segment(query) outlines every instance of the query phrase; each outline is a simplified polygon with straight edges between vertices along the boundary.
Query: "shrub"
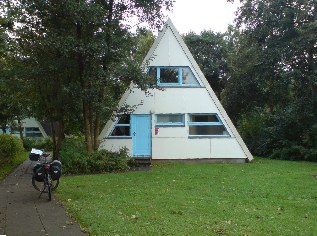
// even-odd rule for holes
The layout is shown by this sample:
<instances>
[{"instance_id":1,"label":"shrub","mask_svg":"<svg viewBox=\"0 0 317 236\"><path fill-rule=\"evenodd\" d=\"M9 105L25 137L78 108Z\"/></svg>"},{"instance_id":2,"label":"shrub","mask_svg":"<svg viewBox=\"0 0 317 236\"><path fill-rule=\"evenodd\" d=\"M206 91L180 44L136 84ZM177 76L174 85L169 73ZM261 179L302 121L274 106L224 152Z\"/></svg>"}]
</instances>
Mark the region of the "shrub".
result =
<instances>
[{"instance_id":1,"label":"shrub","mask_svg":"<svg viewBox=\"0 0 317 236\"><path fill-rule=\"evenodd\" d=\"M242 137L250 150L254 155L266 157L271 157L276 159L299 160L317 161L316 151L317 147L317 126L314 114L311 114L308 108L299 103L295 103L284 107L277 107L272 111L265 109L256 109L242 115L238 122L238 129Z\"/></svg>"},{"instance_id":2,"label":"shrub","mask_svg":"<svg viewBox=\"0 0 317 236\"><path fill-rule=\"evenodd\" d=\"M291 144L293 143L287 143L289 144L284 146L286 147L275 149L270 157L274 159L292 160L301 161L305 160L306 161L317 161L317 149L313 148L307 148L301 145Z\"/></svg>"},{"instance_id":3,"label":"shrub","mask_svg":"<svg viewBox=\"0 0 317 236\"><path fill-rule=\"evenodd\" d=\"M100 150L90 154L88 158L88 162L91 170L98 173L109 172L119 171L123 171L128 169L128 163L129 157L126 149L122 149L118 152L112 152L105 150Z\"/></svg>"},{"instance_id":4,"label":"shrub","mask_svg":"<svg viewBox=\"0 0 317 236\"><path fill-rule=\"evenodd\" d=\"M305 148L301 146L295 145L291 145L291 146L278 149L274 150L272 156L271 154L271 158L275 159L292 160L304 160L305 158Z\"/></svg>"},{"instance_id":5,"label":"shrub","mask_svg":"<svg viewBox=\"0 0 317 236\"><path fill-rule=\"evenodd\" d=\"M22 143L20 139L14 136L6 134L1 134L0 137L0 164L8 163L11 162L20 155L21 155L23 151L23 147Z\"/></svg>"},{"instance_id":6,"label":"shrub","mask_svg":"<svg viewBox=\"0 0 317 236\"><path fill-rule=\"evenodd\" d=\"M23 141L23 146L26 151L30 151L32 148L43 149L46 151L52 151L53 149L53 142L51 138L25 138Z\"/></svg>"},{"instance_id":7,"label":"shrub","mask_svg":"<svg viewBox=\"0 0 317 236\"><path fill-rule=\"evenodd\" d=\"M61 161L63 164L63 171L66 173L86 173L88 172L86 156L88 155L86 151L85 152L84 139L83 137L68 137L63 141L62 148L60 153L60 157Z\"/></svg>"},{"instance_id":8,"label":"shrub","mask_svg":"<svg viewBox=\"0 0 317 236\"><path fill-rule=\"evenodd\" d=\"M265 155L268 151L266 149L266 145L262 145L268 141L265 138L266 117L264 113L259 110L256 110L251 112L243 114L239 119L237 127L240 134L243 139L246 143L251 152L256 155L261 155L261 156Z\"/></svg>"},{"instance_id":9,"label":"shrub","mask_svg":"<svg viewBox=\"0 0 317 236\"><path fill-rule=\"evenodd\" d=\"M65 173L74 174L84 174L101 173L108 172L123 171L128 169L128 164L129 157L126 149L123 149L118 152L112 152L105 150L96 151L90 154L86 152L84 143L84 139L81 137L73 137L69 138L66 138L63 144L62 149L60 155L61 162L63 163L63 169Z\"/></svg>"},{"instance_id":10,"label":"shrub","mask_svg":"<svg viewBox=\"0 0 317 236\"><path fill-rule=\"evenodd\" d=\"M312 161L317 162L317 148L313 148L315 149L306 149L307 151L305 153L305 159L308 161Z\"/></svg>"}]
</instances>

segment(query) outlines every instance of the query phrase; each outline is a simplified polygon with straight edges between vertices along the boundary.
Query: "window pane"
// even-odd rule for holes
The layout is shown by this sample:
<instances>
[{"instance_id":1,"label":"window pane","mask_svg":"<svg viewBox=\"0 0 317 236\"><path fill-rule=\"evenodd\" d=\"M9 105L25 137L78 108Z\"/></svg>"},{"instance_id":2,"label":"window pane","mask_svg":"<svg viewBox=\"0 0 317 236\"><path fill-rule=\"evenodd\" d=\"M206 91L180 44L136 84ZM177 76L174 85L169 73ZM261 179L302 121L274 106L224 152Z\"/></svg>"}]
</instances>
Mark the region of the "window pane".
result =
<instances>
[{"instance_id":1,"label":"window pane","mask_svg":"<svg viewBox=\"0 0 317 236\"><path fill-rule=\"evenodd\" d=\"M28 127L24 129L27 131L25 132L40 132L39 128L35 127Z\"/></svg>"},{"instance_id":2,"label":"window pane","mask_svg":"<svg viewBox=\"0 0 317 236\"><path fill-rule=\"evenodd\" d=\"M228 135L228 133L223 125L213 125L209 126L189 126L189 135Z\"/></svg>"},{"instance_id":3,"label":"window pane","mask_svg":"<svg viewBox=\"0 0 317 236\"><path fill-rule=\"evenodd\" d=\"M25 136L28 137L42 137L42 134L40 133L25 133Z\"/></svg>"},{"instance_id":4,"label":"window pane","mask_svg":"<svg viewBox=\"0 0 317 236\"><path fill-rule=\"evenodd\" d=\"M194 84L198 85L198 83L194 75L190 69L191 68L184 67L186 68L182 68L182 83L185 84Z\"/></svg>"},{"instance_id":5,"label":"window pane","mask_svg":"<svg viewBox=\"0 0 317 236\"><path fill-rule=\"evenodd\" d=\"M19 128L15 128L12 130L12 134L19 134L20 133L18 129Z\"/></svg>"},{"instance_id":6,"label":"window pane","mask_svg":"<svg viewBox=\"0 0 317 236\"><path fill-rule=\"evenodd\" d=\"M160 71L160 83L178 83L178 68L161 68Z\"/></svg>"},{"instance_id":7,"label":"window pane","mask_svg":"<svg viewBox=\"0 0 317 236\"><path fill-rule=\"evenodd\" d=\"M119 119L119 120L117 124L130 124L130 115L122 115Z\"/></svg>"},{"instance_id":8,"label":"window pane","mask_svg":"<svg viewBox=\"0 0 317 236\"><path fill-rule=\"evenodd\" d=\"M217 116L215 115L191 115L190 118L190 122L219 122L219 120Z\"/></svg>"},{"instance_id":9,"label":"window pane","mask_svg":"<svg viewBox=\"0 0 317 236\"><path fill-rule=\"evenodd\" d=\"M157 76L157 68L153 67L151 67L150 66L149 71L148 73L150 77L156 80Z\"/></svg>"},{"instance_id":10,"label":"window pane","mask_svg":"<svg viewBox=\"0 0 317 236\"><path fill-rule=\"evenodd\" d=\"M130 136L130 126L116 126L114 130L112 132L110 136Z\"/></svg>"},{"instance_id":11,"label":"window pane","mask_svg":"<svg viewBox=\"0 0 317 236\"><path fill-rule=\"evenodd\" d=\"M181 115L157 115L157 123L183 123L183 116Z\"/></svg>"}]
</instances>

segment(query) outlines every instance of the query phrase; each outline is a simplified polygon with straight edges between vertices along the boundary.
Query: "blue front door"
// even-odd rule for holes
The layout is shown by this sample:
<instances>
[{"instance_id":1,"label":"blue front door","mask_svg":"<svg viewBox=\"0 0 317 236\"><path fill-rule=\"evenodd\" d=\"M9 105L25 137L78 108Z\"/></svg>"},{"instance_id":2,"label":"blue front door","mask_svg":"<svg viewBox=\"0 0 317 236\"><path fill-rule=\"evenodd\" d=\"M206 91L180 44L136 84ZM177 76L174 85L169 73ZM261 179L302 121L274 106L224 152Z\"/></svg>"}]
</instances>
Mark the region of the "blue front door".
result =
<instances>
[{"instance_id":1,"label":"blue front door","mask_svg":"<svg viewBox=\"0 0 317 236\"><path fill-rule=\"evenodd\" d=\"M151 115L133 115L131 116L132 126L132 132L131 132L133 144L133 157L150 157L151 155Z\"/></svg>"}]
</instances>

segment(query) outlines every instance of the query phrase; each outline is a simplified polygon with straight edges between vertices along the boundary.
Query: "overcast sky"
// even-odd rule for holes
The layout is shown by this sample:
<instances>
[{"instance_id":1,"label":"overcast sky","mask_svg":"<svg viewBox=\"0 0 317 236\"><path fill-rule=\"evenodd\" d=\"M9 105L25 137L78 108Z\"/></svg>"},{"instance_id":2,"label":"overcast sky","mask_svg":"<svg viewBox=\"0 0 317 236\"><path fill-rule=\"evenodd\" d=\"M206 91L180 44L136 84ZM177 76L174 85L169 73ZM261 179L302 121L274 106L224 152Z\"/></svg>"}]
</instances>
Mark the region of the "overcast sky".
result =
<instances>
[{"instance_id":1,"label":"overcast sky","mask_svg":"<svg viewBox=\"0 0 317 236\"><path fill-rule=\"evenodd\" d=\"M217 32L225 32L227 28L228 24L232 24L235 17L234 13L239 5L238 1L236 0L234 4L226 2L228 0L176 0L175 4L174 2L173 12L169 13L169 16L180 34L188 33L189 31L193 31L199 33L205 29L210 30Z\"/></svg>"}]
</instances>

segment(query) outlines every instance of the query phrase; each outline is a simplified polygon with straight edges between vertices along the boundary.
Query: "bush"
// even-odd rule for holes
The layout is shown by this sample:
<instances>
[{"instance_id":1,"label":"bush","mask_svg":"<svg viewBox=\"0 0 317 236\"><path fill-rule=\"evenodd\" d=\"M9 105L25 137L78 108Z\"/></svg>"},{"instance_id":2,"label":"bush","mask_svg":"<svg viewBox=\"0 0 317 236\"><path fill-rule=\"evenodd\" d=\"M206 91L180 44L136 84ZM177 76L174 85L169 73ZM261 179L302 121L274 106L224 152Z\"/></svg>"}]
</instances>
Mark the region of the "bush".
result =
<instances>
[{"instance_id":1,"label":"bush","mask_svg":"<svg viewBox=\"0 0 317 236\"><path fill-rule=\"evenodd\" d=\"M23 151L23 147L22 143L20 139L14 136L6 134L1 134L0 137L0 164L9 163L11 162L20 155L21 155Z\"/></svg>"},{"instance_id":2,"label":"bush","mask_svg":"<svg viewBox=\"0 0 317 236\"><path fill-rule=\"evenodd\" d=\"M23 146L26 151L30 151L32 148L43 149L46 151L52 151L53 149L53 142L51 138L25 138L23 141Z\"/></svg>"},{"instance_id":3,"label":"bush","mask_svg":"<svg viewBox=\"0 0 317 236\"><path fill-rule=\"evenodd\" d=\"M302 160L317 161L316 151L317 149L317 132L316 115L310 112L308 108L299 103L295 103L284 107L276 107L276 109L272 111L265 109L256 109L242 115L241 116L238 122L238 129L241 135L251 152L255 155L265 157L269 157L277 159L298 160Z\"/></svg>"},{"instance_id":4,"label":"bush","mask_svg":"<svg viewBox=\"0 0 317 236\"><path fill-rule=\"evenodd\" d=\"M63 163L63 169L65 173L74 174L84 174L101 173L108 172L123 171L128 169L128 164L129 157L125 148L117 152L110 152L106 150L95 151L94 153L88 154L85 149L84 139L80 137L71 137L64 140L62 148L60 155L61 162Z\"/></svg>"},{"instance_id":5,"label":"bush","mask_svg":"<svg viewBox=\"0 0 317 236\"><path fill-rule=\"evenodd\" d=\"M129 157L126 149L122 149L118 152L112 152L105 150L100 150L90 154L88 158L89 168L90 166L91 171L93 171L99 173L106 172L123 171L128 169L128 163Z\"/></svg>"},{"instance_id":6,"label":"bush","mask_svg":"<svg viewBox=\"0 0 317 236\"><path fill-rule=\"evenodd\" d=\"M291 146L278 149L274 150L272 156L271 154L271 158L275 159L292 160L300 161L304 160L309 161L317 161L317 149L308 149L302 146L298 145L291 145Z\"/></svg>"},{"instance_id":7,"label":"bush","mask_svg":"<svg viewBox=\"0 0 317 236\"><path fill-rule=\"evenodd\" d=\"M66 138L63 142L62 147L60 154L60 158L63 165L63 169L64 173L86 173L88 172L87 163L86 159L87 153L85 150L84 142L84 138L82 137L68 137L70 138Z\"/></svg>"},{"instance_id":8,"label":"bush","mask_svg":"<svg viewBox=\"0 0 317 236\"><path fill-rule=\"evenodd\" d=\"M251 112L243 114L240 118L238 122L237 128L241 136L246 143L250 151L255 155L265 156L267 154L268 150L266 149L266 145L264 145L267 141L265 138L266 118L265 114L259 110L256 110Z\"/></svg>"},{"instance_id":9,"label":"bush","mask_svg":"<svg viewBox=\"0 0 317 236\"><path fill-rule=\"evenodd\" d=\"M305 158L305 148L301 146L295 145L291 145L291 146L278 149L274 150L272 156L271 154L271 158L275 159L292 160L304 160Z\"/></svg>"}]
</instances>

